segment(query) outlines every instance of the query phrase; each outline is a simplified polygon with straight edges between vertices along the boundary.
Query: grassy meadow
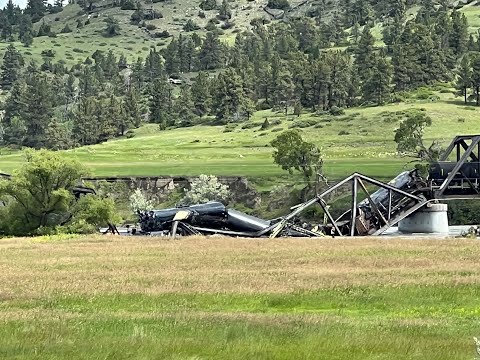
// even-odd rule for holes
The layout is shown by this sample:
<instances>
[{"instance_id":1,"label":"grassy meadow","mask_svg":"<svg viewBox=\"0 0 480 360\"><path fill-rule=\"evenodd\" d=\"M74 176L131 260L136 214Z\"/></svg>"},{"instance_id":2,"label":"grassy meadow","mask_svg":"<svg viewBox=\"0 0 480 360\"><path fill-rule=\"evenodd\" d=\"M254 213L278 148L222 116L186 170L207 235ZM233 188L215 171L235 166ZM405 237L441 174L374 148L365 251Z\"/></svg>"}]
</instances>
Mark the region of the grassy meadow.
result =
<instances>
[{"instance_id":1,"label":"grassy meadow","mask_svg":"<svg viewBox=\"0 0 480 360\"><path fill-rule=\"evenodd\" d=\"M91 146L87 146L66 151L67 156L77 159L91 168L95 175L153 176L166 175L197 175L204 173L219 175L240 175L255 178L274 178L288 174L273 163L269 142L285 129L307 123L307 127L301 129L304 138L320 147L324 156L324 171L332 179L339 179L356 171L383 179L390 179L405 168L409 160L395 156L394 131L402 117L400 112L412 109L424 109L432 119L433 125L426 129L425 140L427 144L436 138L446 146L455 135L478 133L479 109L473 106L464 106L452 93L439 93L439 101L418 100L381 106L348 109L342 116L318 116L308 112L299 117L268 111L259 111L247 122L224 126L199 125L192 127L159 131L156 124L146 125L136 130L135 138L114 140ZM21 164L22 156L20 152L0 149L0 172L11 172ZM266 130L260 130L266 117L272 125Z\"/></svg>"},{"instance_id":2,"label":"grassy meadow","mask_svg":"<svg viewBox=\"0 0 480 360\"><path fill-rule=\"evenodd\" d=\"M480 313L478 284L480 273L478 258L480 243L471 240L391 239L291 239L271 240L219 238L192 238L170 241L157 238L73 237L4 239L0 244L0 322L0 358L7 359L272 359L474 359L474 336L480 335L480 328L477 320Z\"/></svg>"}]
</instances>

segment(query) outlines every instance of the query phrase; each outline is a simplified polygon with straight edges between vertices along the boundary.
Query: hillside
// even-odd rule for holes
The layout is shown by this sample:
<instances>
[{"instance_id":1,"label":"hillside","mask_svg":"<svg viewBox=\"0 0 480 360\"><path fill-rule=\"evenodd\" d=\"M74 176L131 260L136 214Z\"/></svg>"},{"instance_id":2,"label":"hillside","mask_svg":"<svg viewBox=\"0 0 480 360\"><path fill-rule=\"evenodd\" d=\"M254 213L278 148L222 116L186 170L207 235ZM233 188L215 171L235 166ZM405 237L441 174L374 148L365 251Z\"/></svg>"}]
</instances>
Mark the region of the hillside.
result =
<instances>
[{"instance_id":1,"label":"hillside","mask_svg":"<svg viewBox=\"0 0 480 360\"><path fill-rule=\"evenodd\" d=\"M33 59L41 63L42 59L41 51L52 49L56 52L55 61L61 60L70 65L82 61L98 49L105 51L111 50L118 56L125 55L129 61L134 61L138 56L145 57L151 47L163 48L169 43L170 39L155 38L155 34L166 30L172 36L177 37L181 33L185 33L183 27L188 20L192 18L201 28L195 32L204 37L206 32L205 27L210 19L214 19L217 14L217 10L203 11L196 2L185 0L172 0L154 3L142 1L138 2L142 8L160 12L164 17L148 21L146 25L152 25L156 28L150 31L131 23L130 18L135 10L122 10L118 7L110 8L112 1L103 0L93 3L97 8L90 12L86 12L77 4L67 4L60 13L46 15L42 20L34 25L34 30L38 31L40 23L45 23L51 26L52 31L57 34L55 38L44 36L33 39L33 43L27 48L23 47L18 40L13 42L20 50L25 59ZM283 13L273 10L269 12L264 11L268 0L240 0L232 3L232 28L224 30L221 39L227 44L233 44L237 32L252 29L251 21L255 19L263 19L274 22L283 21L272 15ZM338 3L334 1L324 3L314 0L291 0L292 10L285 14L283 19L291 17L302 16L307 12L319 6L323 9L327 22L335 11L340 11ZM476 34L480 28L480 1L476 0L470 1L451 1L468 19L470 33ZM109 16L114 16L119 22L121 30L119 36L110 38L102 35L105 27L105 19ZM384 45L382 41L382 20L380 19L371 31L377 40L377 45ZM409 19L413 18L418 10L419 6L413 6L406 12ZM3 57L5 49L10 42L0 42L0 58ZM89 24L80 28L76 27L78 21L86 22L88 19ZM74 31L64 34L60 32L67 25ZM206 17L198 15L202 12Z\"/></svg>"},{"instance_id":2,"label":"hillside","mask_svg":"<svg viewBox=\"0 0 480 360\"><path fill-rule=\"evenodd\" d=\"M111 8L112 1L104 0L93 2L95 9L89 12L83 11L79 4L67 4L60 13L46 15L42 20L33 26L36 32L42 22L50 26L53 32L57 34L55 38L43 36L34 39L32 44L27 48L23 47L19 41L13 43L19 47L27 60L31 58L41 63L42 59L41 51L52 49L56 52L55 61L64 60L69 66L81 61L98 49L105 51L111 50L118 56L125 55L129 61L135 61L139 56L144 58L148 53L151 47L163 48L171 41L170 37L164 39L155 37L155 33L166 31L172 36L177 37L181 33L185 33L183 27L190 18L201 28L196 33L203 37L206 32L205 27L210 19L214 19L218 12L214 10L204 11L199 7L200 1L178 0L171 0L153 3L142 1L137 2L142 8L161 13L163 18L146 21L147 25L154 26L154 30L148 30L132 23L130 19L135 10L123 10L119 7ZM268 0L239 0L231 4L233 28L224 30L221 39L227 44L232 44L237 32L251 29L251 21L258 18L267 19L274 22L278 21L264 10ZM113 37L103 37L103 31L105 27L105 20L109 15L118 20L120 27L120 35ZM289 12L289 16L301 16L305 8L310 8L317 5L318 1L309 1L305 4ZM2 57L8 42L0 42L0 57ZM60 33L66 24L74 31L64 34ZM294 0L291 4L293 8L306 1ZM76 27L79 20L84 23L88 20L89 24L80 28Z\"/></svg>"},{"instance_id":3,"label":"hillside","mask_svg":"<svg viewBox=\"0 0 480 360\"><path fill-rule=\"evenodd\" d=\"M294 127L301 128L304 138L320 146L325 160L324 168L328 178L339 179L355 171L388 180L401 171L409 160L395 156L394 130L406 111L423 109L433 119L433 125L426 130L426 144L437 139L445 146L456 134L478 133L479 109L461 104L453 94L438 93L439 101L419 100L376 107L348 109L344 116L326 117L304 114L298 118L292 115L285 117L282 112L258 111L251 120L237 125L218 126L202 125L159 132L156 125L146 125L135 131L135 137L128 139L111 140L105 143L65 151L69 157L75 158L90 166L96 175L154 175L197 175L205 172L217 175L242 175L260 179L270 179L274 184L276 176L288 174L273 163L271 155L272 148L267 145L281 130ZM0 158L0 171L9 173L21 163L21 154L4 149ZM260 130L266 117L272 125L266 130Z\"/></svg>"},{"instance_id":4,"label":"hillside","mask_svg":"<svg viewBox=\"0 0 480 360\"><path fill-rule=\"evenodd\" d=\"M446 144L455 134L476 132L476 122L480 75L480 43L476 34L480 26L480 2L453 2L446 6L424 0L414 1L412 6L398 6L385 1L360 0L348 5L336 2L290 1L290 10L270 9L268 1L215 2L216 10L204 10L189 1L140 2L133 4L125 0L121 2L76 2L45 16L33 24L33 33L45 33L24 46L20 26L29 12L17 16L18 24L9 30L12 41L0 41L0 48L9 48L9 61L3 61L2 74L3 145L0 169L10 173L22 160L18 149L23 146L59 149L91 166L97 175L194 175L204 172L221 175L245 175L258 178L278 176L285 173L272 163L270 142L280 131L291 128L302 128L304 138L320 147L325 159L325 173L336 180L355 171L387 179L402 169L407 160L395 157L394 131L409 112L415 109L432 118L433 126L426 129L426 142L437 139ZM144 20L133 22L136 13ZM267 118L269 127L260 129ZM7 7L0 16L9 16ZM465 93L465 103L457 96ZM32 59L37 61L36 67L29 64ZM72 32L61 31L68 26ZM358 9L359 14L347 11Z\"/></svg>"}]
</instances>

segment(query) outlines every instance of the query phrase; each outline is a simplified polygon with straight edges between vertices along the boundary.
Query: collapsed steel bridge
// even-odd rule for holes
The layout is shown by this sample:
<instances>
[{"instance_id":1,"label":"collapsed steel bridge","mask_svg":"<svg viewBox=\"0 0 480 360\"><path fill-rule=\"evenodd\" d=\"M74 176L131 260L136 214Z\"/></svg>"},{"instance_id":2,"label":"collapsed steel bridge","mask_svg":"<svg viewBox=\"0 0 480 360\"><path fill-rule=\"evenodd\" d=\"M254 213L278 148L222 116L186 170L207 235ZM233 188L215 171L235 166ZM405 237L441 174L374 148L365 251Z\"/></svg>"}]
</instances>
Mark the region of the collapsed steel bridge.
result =
<instances>
[{"instance_id":1,"label":"collapsed steel bridge","mask_svg":"<svg viewBox=\"0 0 480 360\"><path fill-rule=\"evenodd\" d=\"M390 182L385 183L359 173L355 173L327 189L312 199L293 208L291 214L272 220L264 220L227 208L223 204L216 202L185 207L150 211L139 214L141 233L166 236L219 234L231 236L262 237L296 236L309 237L320 236L324 234L346 236L380 235L403 219L434 202L457 199L480 199L480 135L456 136L438 162L432 163L426 177L420 176L417 170L403 172ZM340 190L345 196L345 187L350 193L352 206L335 219L331 214L328 201L332 195ZM304 224L299 221L299 215L306 209L315 205L321 206L327 220L320 224ZM361 192L364 196L362 200L358 201ZM376 191L368 190L375 187Z\"/></svg>"}]
</instances>

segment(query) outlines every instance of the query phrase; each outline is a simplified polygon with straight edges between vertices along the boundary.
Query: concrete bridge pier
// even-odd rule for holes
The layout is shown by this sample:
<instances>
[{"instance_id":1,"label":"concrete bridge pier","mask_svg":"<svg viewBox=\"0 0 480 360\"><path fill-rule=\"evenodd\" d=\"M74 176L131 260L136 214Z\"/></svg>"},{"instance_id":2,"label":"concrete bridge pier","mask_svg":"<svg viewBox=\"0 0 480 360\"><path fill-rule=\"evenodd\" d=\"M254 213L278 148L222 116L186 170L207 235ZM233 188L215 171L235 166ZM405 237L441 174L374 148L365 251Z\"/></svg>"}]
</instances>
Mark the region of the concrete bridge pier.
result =
<instances>
[{"instance_id":1,"label":"concrete bridge pier","mask_svg":"<svg viewBox=\"0 0 480 360\"><path fill-rule=\"evenodd\" d=\"M448 205L439 203L426 204L427 205L408 217L399 222L398 229L400 232L407 233L449 233L449 227L447 214Z\"/></svg>"}]
</instances>

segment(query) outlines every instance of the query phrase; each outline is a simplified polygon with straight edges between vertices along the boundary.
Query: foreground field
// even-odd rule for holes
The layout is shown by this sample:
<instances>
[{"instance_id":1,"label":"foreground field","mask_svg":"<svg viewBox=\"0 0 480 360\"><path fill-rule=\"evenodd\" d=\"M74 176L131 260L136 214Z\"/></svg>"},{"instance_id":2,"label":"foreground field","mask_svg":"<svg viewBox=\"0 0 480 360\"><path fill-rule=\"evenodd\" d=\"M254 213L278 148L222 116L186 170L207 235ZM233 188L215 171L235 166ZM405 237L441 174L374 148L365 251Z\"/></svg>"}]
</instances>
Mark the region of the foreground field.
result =
<instances>
[{"instance_id":1,"label":"foreground field","mask_svg":"<svg viewBox=\"0 0 480 360\"><path fill-rule=\"evenodd\" d=\"M296 239L266 240L196 238L171 241L149 238L81 237L69 239L5 239L0 242L0 358L29 359L206 359L473 359L474 353L473 336L480 335L477 318L480 314L478 282L480 278L478 259L480 242L468 240L394 240L390 239L334 240L300 240Z\"/></svg>"}]
</instances>

